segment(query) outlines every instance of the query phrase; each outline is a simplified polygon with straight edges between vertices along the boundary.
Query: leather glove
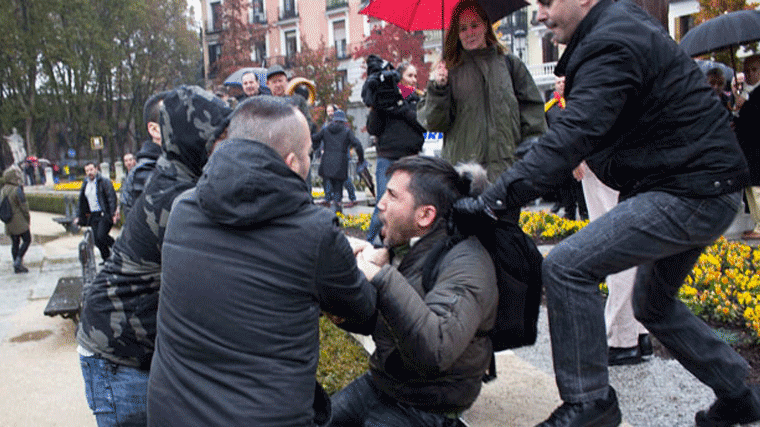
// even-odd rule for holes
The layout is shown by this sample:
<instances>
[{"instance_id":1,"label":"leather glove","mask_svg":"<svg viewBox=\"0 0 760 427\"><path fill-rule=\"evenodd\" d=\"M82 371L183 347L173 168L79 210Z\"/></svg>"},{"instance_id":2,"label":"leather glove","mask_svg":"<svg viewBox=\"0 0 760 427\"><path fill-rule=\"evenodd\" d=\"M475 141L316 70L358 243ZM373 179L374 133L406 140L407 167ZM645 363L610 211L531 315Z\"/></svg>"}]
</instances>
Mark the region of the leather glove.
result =
<instances>
[{"instance_id":1,"label":"leather glove","mask_svg":"<svg viewBox=\"0 0 760 427\"><path fill-rule=\"evenodd\" d=\"M480 195L478 198L466 197L460 199L453 204L453 224L460 233L466 236L476 234L480 231L494 226L498 220L497 216Z\"/></svg>"}]
</instances>

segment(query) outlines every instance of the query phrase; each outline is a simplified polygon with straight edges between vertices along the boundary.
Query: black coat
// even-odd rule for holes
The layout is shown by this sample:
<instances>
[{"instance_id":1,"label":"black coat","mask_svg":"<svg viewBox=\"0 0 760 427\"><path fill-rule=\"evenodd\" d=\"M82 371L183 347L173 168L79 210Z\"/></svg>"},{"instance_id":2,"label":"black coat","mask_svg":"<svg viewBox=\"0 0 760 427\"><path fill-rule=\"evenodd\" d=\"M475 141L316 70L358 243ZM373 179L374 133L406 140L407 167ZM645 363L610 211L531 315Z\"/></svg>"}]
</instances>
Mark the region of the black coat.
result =
<instances>
[{"instance_id":1,"label":"black coat","mask_svg":"<svg viewBox=\"0 0 760 427\"><path fill-rule=\"evenodd\" d=\"M584 159L600 180L626 198L638 193L655 190L688 197L707 197L739 191L749 181L747 165L729 125L729 114L712 92L699 68L650 16L630 1L600 0L578 26L556 68L556 73L566 75L566 109L523 158L506 171L483 196L494 207L499 199L508 207L519 207L541 195L560 182Z\"/></svg>"},{"instance_id":2,"label":"black coat","mask_svg":"<svg viewBox=\"0 0 760 427\"><path fill-rule=\"evenodd\" d=\"M424 136L425 128L417 122L416 106L420 97L413 93L408 96L401 105L389 110L370 109L367 120L367 130L369 134L377 136L377 155L386 159L396 160L402 157L419 153L424 143Z\"/></svg>"},{"instance_id":3,"label":"black coat","mask_svg":"<svg viewBox=\"0 0 760 427\"><path fill-rule=\"evenodd\" d=\"M326 127L324 127L318 132L312 136L313 147L316 151L322 143L323 145L323 151L318 172L320 176L326 179L332 179L344 181L348 176L348 151L349 147L353 147L357 153L359 163L364 163L364 155L362 146L351 130L347 127L347 123L340 121L333 121Z\"/></svg>"},{"instance_id":4,"label":"black coat","mask_svg":"<svg viewBox=\"0 0 760 427\"><path fill-rule=\"evenodd\" d=\"M744 103L738 115L735 119L735 129L737 138L747 160L750 172L750 184L754 186L760 186L760 86L751 92L749 100Z\"/></svg>"},{"instance_id":5,"label":"black coat","mask_svg":"<svg viewBox=\"0 0 760 427\"><path fill-rule=\"evenodd\" d=\"M274 150L253 140L229 140L217 146L196 187L177 198L169 218L164 239L156 348L152 363L148 395L149 426L308 426L314 417L315 377L319 355L319 320L321 309L342 318L366 334L374 327L376 291L359 270L348 242L338 227L334 213L313 204L305 181L291 170Z\"/></svg>"}]
</instances>

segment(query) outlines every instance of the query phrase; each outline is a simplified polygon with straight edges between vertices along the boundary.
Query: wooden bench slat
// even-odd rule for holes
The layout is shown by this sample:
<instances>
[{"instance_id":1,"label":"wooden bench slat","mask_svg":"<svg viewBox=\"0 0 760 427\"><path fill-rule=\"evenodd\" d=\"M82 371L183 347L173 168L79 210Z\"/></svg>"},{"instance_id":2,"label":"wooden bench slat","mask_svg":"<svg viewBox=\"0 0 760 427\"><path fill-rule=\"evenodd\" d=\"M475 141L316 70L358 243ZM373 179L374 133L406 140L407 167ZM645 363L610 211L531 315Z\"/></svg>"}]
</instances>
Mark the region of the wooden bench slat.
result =
<instances>
[{"instance_id":1,"label":"wooden bench slat","mask_svg":"<svg viewBox=\"0 0 760 427\"><path fill-rule=\"evenodd\" d=\"M56 287L44 311L44 315L51 316L61 315L65 318L76 316L79 312L82 299L82 294L83 282L82 277L73 276L71 277L63 277L59 279Z\"/></svg>"}]
</instances>

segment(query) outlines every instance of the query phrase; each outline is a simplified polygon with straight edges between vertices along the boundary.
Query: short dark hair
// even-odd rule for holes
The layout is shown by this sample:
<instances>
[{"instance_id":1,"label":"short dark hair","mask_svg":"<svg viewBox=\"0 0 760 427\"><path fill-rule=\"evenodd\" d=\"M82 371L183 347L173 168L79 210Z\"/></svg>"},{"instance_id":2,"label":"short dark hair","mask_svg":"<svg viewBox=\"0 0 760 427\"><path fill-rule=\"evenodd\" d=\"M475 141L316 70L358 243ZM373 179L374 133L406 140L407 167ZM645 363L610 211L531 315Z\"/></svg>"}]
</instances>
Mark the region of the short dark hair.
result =
<instances>
[{"instance_id":1,"label":"short dark hair","mask_svg":"<svg viewBox=\"0 0 760 427\"><path fill-rule=\"evenodd\" d=\"M143 117L145 124L152 122L159 123L160 117L160 102L166 97L169 92L167 91L163 91L152 95L147 99L144 105Z\"/></svg>"},{"instance_id":2,"label":"short dark hair","mask_svg":"<svg viewBox=\"0 0 760 427\"><path fill-rule=\"evenodd\" d=\"M425 205L433 205L437 210L436 222L442 221L450 215L454 202L465 194L461 189L463 183L459 175L453 166L443 159L436 157L414 155L401 158L390 165L385 173L389 177L397 171L405 172L410 175L409 191L413 195L416 206Z\"/></svg>"},{"instance_id":3,"label":"short dark hair","mask_svg":"<svg viewBox=\"0 0 760 427\"><path fill-rule=\"evenodd\" d=\"M295 151L294 147L299 140L293 137L293 126L284 126L281 121L297 116L301 112L284 98L269 96L259 96L248 98L237 106L230 119L230 123L227 129L229 139L247 139L257 141L269 146L284 157L288 152Z\"/></svg>"}]
</instances>

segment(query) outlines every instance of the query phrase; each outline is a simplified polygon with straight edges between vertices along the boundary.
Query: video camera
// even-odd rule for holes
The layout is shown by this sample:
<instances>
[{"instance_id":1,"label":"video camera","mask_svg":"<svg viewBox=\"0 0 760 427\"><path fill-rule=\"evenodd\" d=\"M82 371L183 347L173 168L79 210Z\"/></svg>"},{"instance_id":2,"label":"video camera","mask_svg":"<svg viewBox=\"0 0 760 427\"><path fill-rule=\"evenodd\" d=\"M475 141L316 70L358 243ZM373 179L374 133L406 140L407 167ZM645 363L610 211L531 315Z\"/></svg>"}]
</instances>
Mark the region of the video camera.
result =
<instances>
[{"instance_id":1,"label":"video camera","mask_svg":"<svg viewBox=\"0 0 760 427\"><path fill-rule=\"evenodd\" d=\"M403 98L397 86L401 79L399 74L390 63L375 55L369 55L366 60L368 77L363 86L361 95L362 99L366 106L375 108L377 110L390 110L398 106L403 103Z\"/></svg>"}]
</instances>

